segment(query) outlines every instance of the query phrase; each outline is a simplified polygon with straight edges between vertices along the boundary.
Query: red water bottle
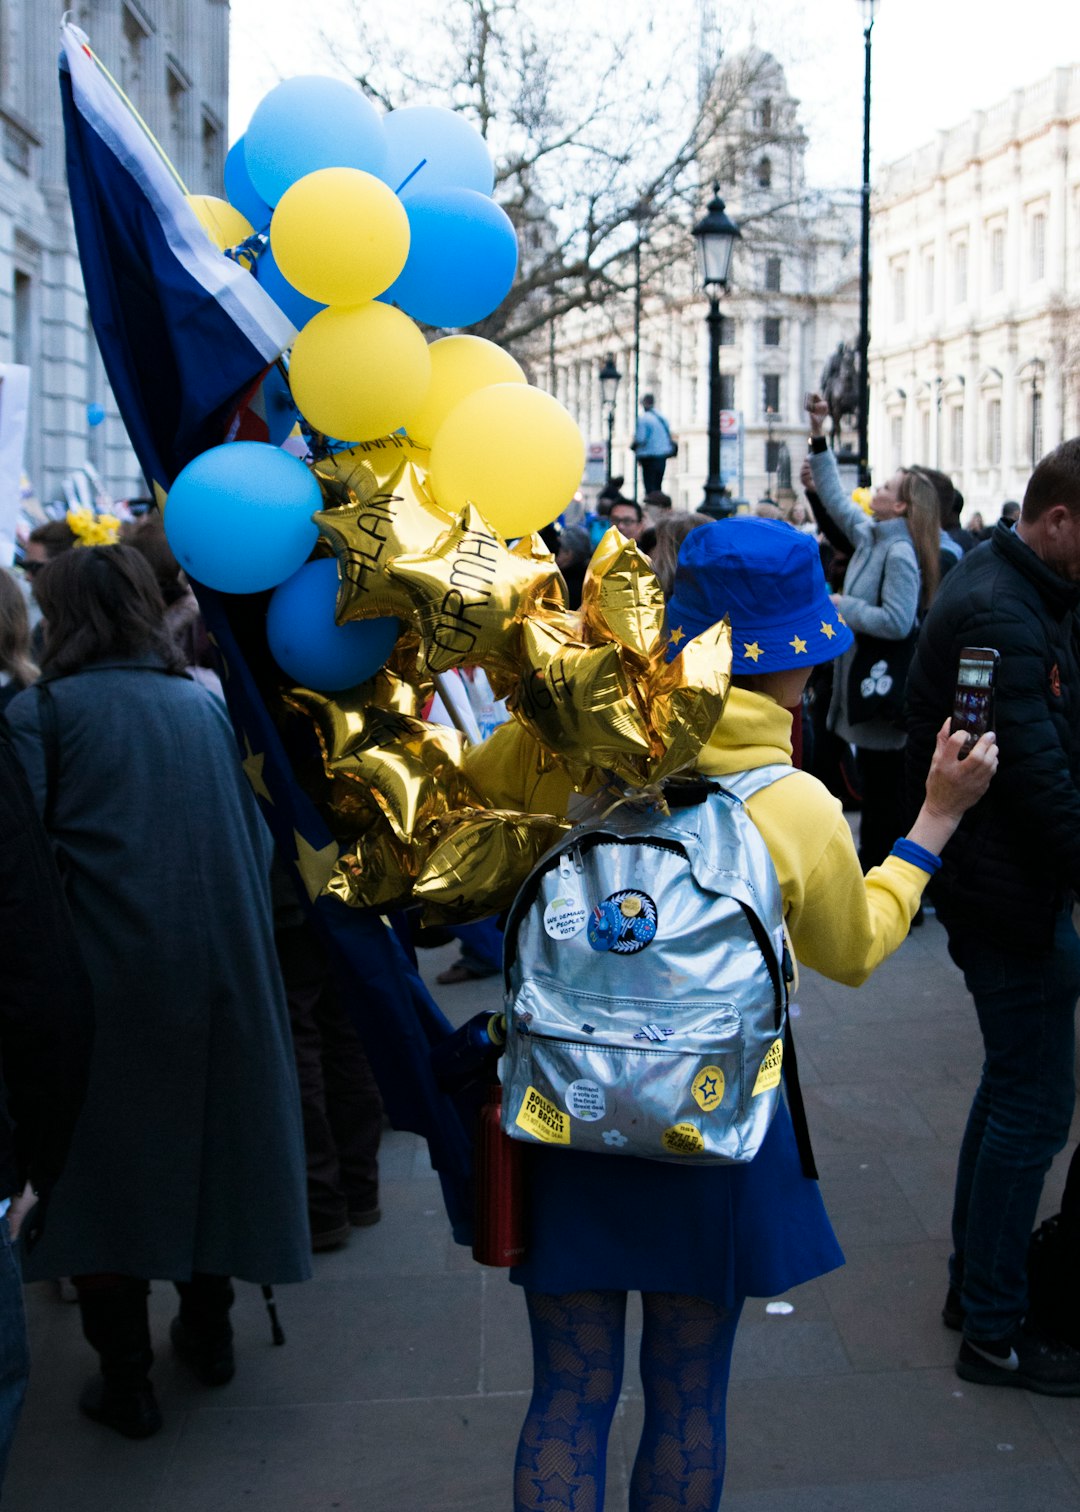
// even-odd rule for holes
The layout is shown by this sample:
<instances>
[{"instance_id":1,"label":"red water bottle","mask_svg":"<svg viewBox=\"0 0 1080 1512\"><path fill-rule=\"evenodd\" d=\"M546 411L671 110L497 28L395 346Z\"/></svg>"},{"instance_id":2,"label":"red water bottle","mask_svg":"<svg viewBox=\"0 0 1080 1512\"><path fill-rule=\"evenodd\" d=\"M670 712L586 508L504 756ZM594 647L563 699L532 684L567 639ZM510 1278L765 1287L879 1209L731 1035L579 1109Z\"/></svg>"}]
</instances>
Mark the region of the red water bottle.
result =
<instances>
[{"instance_id":1,"label":"red water bottle","mask_svg":"<svg viewBox=\"0 0 1080 1512\"><path fill-rule=\"evenodd\" d=\"M478 1117L475 1160L476 1217L473 1254L478 1262L489 1266L510 1267L524 1258L523 1145L507 1136L501 1128L502 1087L497 1081L490 1088Z\"/></svg>"}]
</instances>

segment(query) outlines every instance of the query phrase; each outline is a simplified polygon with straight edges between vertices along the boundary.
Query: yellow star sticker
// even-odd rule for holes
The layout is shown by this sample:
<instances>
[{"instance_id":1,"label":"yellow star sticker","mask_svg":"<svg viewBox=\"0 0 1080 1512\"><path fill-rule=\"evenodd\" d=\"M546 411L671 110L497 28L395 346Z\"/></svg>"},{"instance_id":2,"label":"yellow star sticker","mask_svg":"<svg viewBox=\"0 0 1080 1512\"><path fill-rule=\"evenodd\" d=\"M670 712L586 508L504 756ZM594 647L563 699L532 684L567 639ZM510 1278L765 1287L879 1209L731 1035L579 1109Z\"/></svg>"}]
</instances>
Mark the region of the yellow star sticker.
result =
<instances>
[{"instance_id":1,"label":"yellow star sticker","mask_svg":"<svg viewBox=\"0 0 1080 1512\"><path fill-rule=\"evenodd\" d=\"M836 635L835 627L829 623L823 620L821 623L821 632L830 640Z\"/></svg>"},{"instance_id":2,"label":"yellow star sticker","mask_svg":"<svg viewBox=\"0 0 1080 1512\"><path fill-rule=\"evenodd\" d=\"M841 625L846 626L847 623L842 614L837 611L837 619Z\"/></svg>"},{"instance_id":3,"label":"yellow star sticker","mask_svg":"<svg viewBox=\"0 0 1080 1512\"><path fill-rule=\"evenodd\" d=\"M295 828L293 832L297 855L296 864L310 900L314 901L320 894L333 873L339 855L337 843L333 841L321 849L312 846Z\"/></svg>"},{"instance_id":4,"label":"yellow star sticker","mask_svg":"<svg viewBox=\"0 0 1080 1512\"><path fill-rule=\"evenodd\" d=\"M807 647L806 641L796 636L788 643L793 647L796 655L806 653Z\"/></svg>"},{"instance_id":5,"label":"yellow star sticker","mask_svg":"<svg viewBox=\"0 0 1080 1512\"><path fill-rule=\"evenodd\" d=\"M756 641L752 643L744 643L744 656L752 660L756 664L757 660L764 654Z\"/></svg>"},{"instance_id":6,"label":"yellow star sticker","mask_svg":"<svg viewBox=\"0 0 1080 1512\"><path fill-rule=\"evenodd\" d=\"M681 627L676 627L671 631L670 638L671 643L676 646L685 638L685 634Z\"/></svg>"},{"instance_id":7,"label":"yellow star sticker","mask_svg":"<svg viewBox=\"0 0 1080 1512\"><path fill-rule=\"evenodd\" d=\"M263 777L263 767L265 760L265 753L254 753L248 737L245 732L244 741L246 755L241 764L253 791L257 796L272 804L273 800Z\"/></svg>"}]
</instances>

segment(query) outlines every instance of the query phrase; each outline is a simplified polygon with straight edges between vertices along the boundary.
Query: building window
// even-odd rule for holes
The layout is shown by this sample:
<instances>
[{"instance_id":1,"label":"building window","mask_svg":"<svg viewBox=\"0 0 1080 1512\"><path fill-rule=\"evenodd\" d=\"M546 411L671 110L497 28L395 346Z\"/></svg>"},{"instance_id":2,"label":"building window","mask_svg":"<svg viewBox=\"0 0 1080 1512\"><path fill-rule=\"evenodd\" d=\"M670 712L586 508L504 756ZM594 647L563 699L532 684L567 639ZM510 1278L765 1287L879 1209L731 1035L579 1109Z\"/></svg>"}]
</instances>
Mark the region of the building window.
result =
<instances>
[{"instance_id":1,"label":"building window","mask_svg":"<svg viewBox=\"0 0 1080 1512\"><path fill-rule=\"evenodd\" d=\"M950 462L952 467L957 469L963 466L964 426L964 413L962 404L955 404L950 408L949 415L950 447Z\"/></svg>"},{"instance_id":2,"label":"building window","mask_svg":"<svg viewBox=\"0 0 1080 1512\"><path fill-rule=\"evenodd\" d=\"M203 112L201 128L201 146L203 183L218 185L222 179L223 169L222 136L220 124L208 113Z\"/></svg>"},{"instance_id":3,"label":"building window","mask_svg":"<svg viewBox=\"0 0 1080 1512\"><path fill-rule=\"evenodd\" d=\"M765 444L765 472L771 478L779 471L780 452L781 442L773 439L768 439Z\"/></svg>"},{"instance_id":4,"label":"building window","mask_svg":"<svg viewBox=\"0 0 1080 1512\"><path fill-rule=\"evenodd\" d=\"M893 316L894 324L903 324L907 317L906 307L907 291L907 267L905 262L899 261L893 264L891 269Z\"/></svg>"},{"instance_id":5,"label":"building window","mask_svg":"<svg viewBox=\"0 0 1080 1512\"><path fill-rule=\"evenodd\" d=\"M719 335L719 342L722 347L727 347L735 345L736 337L736 328L734 318L722 314L720 318Z\"/></svg>"},{"instance_id":6,"label":"building window","mask_svg":"<svg viewBox=\"0 0 1080 1512\"><path fill-rule=\"evenodd\" d=\"M766 413L778 414L780 407L780 375L770 374L763 377L763 406Z\"/></svg>"},{"instance_id":7,"label":"building window","mask_svg":"<svg viewBox=\"0 0 1080 1512\"><path fill-rule=\"evenodd\" d=\"M771 189L772 181L772 169L771 160L767 157L763 157L758 164L757 173L757 180L758 186L764 189Z\"/></svg>"},{"instance_id":8,"label":"building window","mask_svg":"<svg viewBox=\"0 0 1080 1512\"><path fill-rule=\"evenodd\" d=\"M1032 282L1039 282L1045 277L1046 265L1046 215L1038 211L1031 217L1030 228L1030 274Z\"/></svg>"},{"instance_id":9,"label":"building window","mask_svg":"<svg viewBox=\"0 0 1080 1512\"><path fill-rule=\"evenodd\" d=\"M719 400L721 409L731 411L735 409L735 375L722 372L719 376Z\"/></svg>"},{"instance_id":10,"label":"building window","mask_svg":"<svg viewBox=\"0 0 1080 1512\"><path fill-rule=\"evenodd\" d=\"M771 130L773 122L773 113L772 102L769 98L760 102L756 113L758 127L763 130Z\"/></svg>"},{"instance_id":11,"label":"building window","mask_svg":"<svg viewBox=\"0 0 1080 1512\"><path fill-rule=\"evenodd\" d=\"M903 443L904 421L902 414L896 414L890 417L890 443L893 469L897 470L902 466L903 456Z\"/></svg>"},{"instance_id":12,"label":"building window","mask_svg":"<svg viewBox=\"0 0 1080 1512\"><path fill-rule=\"evenodd\" d=\"M966 241L961 240L954 243L953 250L953 304L963 304L967 302L968 294L968 249Z\"/></svg>"},{"instance_id":13,"label":"building window","mask_svg":"<svg viewBox=\"0 0 1080 1512\"><path fill-rule=\"evenodd\" d=\"M768 347L779 347L781 338L781 323L779 317L765 317L762 322L763 344Z\"/></svg>"},{"instance_id":14,"label":"building window","mask_svg":"<svg viewBox=\"0 0 1080 1512\"><path fill-rule=\"evenodd\" d=\"M935 289L936 267L935 256L932 251L926 251L923 255L922 267L923 271L923 300L924 310L927 315L933 315L935 306Z\"/></svg>"},{"instance_id":15,"label":"building window","mask_svg":"<svg viewBox=\"0 0 1080 1512\"><path fill-rule=\"evenodd\" d=\"M769 292L779 292L781 288L781 258L777 256L768 256L765 262L765 290Z\"/></svg>"},{"instance_id":16,"label":"building window","mask_svg":"<svg viewBox=\"0 0 1080 1512\"><path fill-rule=\"evenodd\" d=\"M1000 398L993 398L987 401L986 412L986 456L987 464L992 467L1000 467L1002 450L1002 404Z\"/></svg>"},{"instance_id":17,"label":"building window","mask_svg":"<svg viewBox=\"0 0 1080 1512\"><path fill-rule=\"evenodd\" d=\"M1003 291L1005 284L1005 226L998 225L991 228L989 242L989 293L999 293Z\"/></svg>"},{"instance_id":18,"label":"building window","mask_svg":"<svg viewBox=\"0 0 1080 1512\"><path fill-rule=\"evenodd\" d=\"M121 15L122 32L126 46L121 58L121 83L124 90L138 103L144 72L144 51L149 32L141 16L131 7L123 5Z\"/></svg>"}]
</instances>

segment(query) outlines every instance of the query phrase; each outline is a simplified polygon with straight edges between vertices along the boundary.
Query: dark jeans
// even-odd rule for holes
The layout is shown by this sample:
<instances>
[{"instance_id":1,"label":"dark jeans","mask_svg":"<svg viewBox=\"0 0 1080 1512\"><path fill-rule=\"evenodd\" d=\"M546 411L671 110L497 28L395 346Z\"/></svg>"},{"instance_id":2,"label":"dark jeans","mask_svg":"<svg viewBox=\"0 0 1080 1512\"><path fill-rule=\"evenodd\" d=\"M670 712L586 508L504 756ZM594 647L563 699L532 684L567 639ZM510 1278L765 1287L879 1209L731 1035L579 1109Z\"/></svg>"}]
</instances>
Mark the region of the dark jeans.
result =
<instances>
[{"instance_id":1,"label":"dark jeans","mask_svg":"<svg viewBox=\"0 0 1080 1512\"><path fill-rule=\"evenodd\" d=\"M647 493L661 490L667 461L667 456L640 456L638 459L641 469L643 492Z\"/></svg>"},{"instance_id":2,"label":"dark jeans","mask_svg":"<svg viewBox=\"0 0 1080 1512\"><path fill-rule=\"evenodd\" d=\"M9 1235L7 1217L0 1219L0 1488L2 1484L9 1453L26 1392L29 1372L29 1357L23 1298L23 1288L20 1270Z\"/></svg>"},{"instance_id":3,"label":"dark jeans","mask_svg":"<svg viewBox=\"0 0 1080 1512\"><path fill-rule=\"evenodd\" d=\"M905 834L903 798L905 774L905 750L870 750L859 746L857 750L857 764L862 787L859 857L864 872L882 863L897 839Z\"/></svg>"},{"instance_id":4,"label":"dark jeans","mask_svg":"<svg viewBox=\"0 0 1080 1512\"><path fill-rule=\"evenodd\" d=\"M1080 990L1080 943L1069 910L1058 918L1052 951L1037 957L1000 949L992 940L947 924L950 951L974 1000L985 1049L984 1066L960 1150L952 1224L954 1252L950 1262L951 1281L962 1295L966 1334L975 1340L1004 1338L1023 1318L1028 1307L1027 1250L1047 1170L1067 1140L1075 1097L1074 1078L1075 1009Z\"/></svg>"},{"instance_id":5,"label":"dark jeans","mask_svg":"<svg viewBox=\"0 0 1080 1512\"><path fill-rule=\"evenodd\" d=\"M366 1053L340 998L319 940L307 924L277 932L275 937L286 990L300 1090L306 1154L309 1220L314 1233L336 1229L347 1224L350 1215L375 1208L378 1200L378 1154L383 1113L382 1102Z\"/></svg>"}]
</instances>

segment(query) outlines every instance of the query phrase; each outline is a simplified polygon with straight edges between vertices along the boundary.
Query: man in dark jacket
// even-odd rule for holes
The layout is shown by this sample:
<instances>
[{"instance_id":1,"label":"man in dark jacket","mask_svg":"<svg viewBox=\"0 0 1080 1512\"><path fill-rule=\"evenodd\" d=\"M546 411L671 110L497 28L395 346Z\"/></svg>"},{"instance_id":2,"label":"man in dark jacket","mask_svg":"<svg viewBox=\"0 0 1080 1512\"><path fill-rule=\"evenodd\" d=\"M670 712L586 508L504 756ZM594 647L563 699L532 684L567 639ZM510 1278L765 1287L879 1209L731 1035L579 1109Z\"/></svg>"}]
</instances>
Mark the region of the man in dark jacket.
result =
<instances>
[{"instance_id":1,"label":"man in dark jacket","mask_svg":"<svg viewBox=\"0 0 1080 1512\"><path fill-rule=\"evenodd\" d=\"M12 1250L13 1215L21 1209L20 1196L28 1181L39 1201L27 1220L27 1239L39 1230L48 1195L60 1173L85 1090L92 1036L92 1013L89 981L79 954L52 853L21 768L0 719L0 1065L0 1286L0 1484L25 1391L29 1364L19 1267Z\"/></svg>"},{"instance_id":2,"label":"man in dark jacket","mask_svg":"<svg viewBox=\"0 0 1080 1512\"><path fill-rule=\"evenodd\" d=\"M1080 988L1080 941L1071 921L1074 895L1080 886L1080 442L1073 439L1043 459L1031 477L1016 530L999 524L990 542L967 556L946 578L924 625L908 684L910 791L921 790L938 728L951 712L962 647L994 647L999 653L995 724L1001 754L999 772L989 794L966 816L944 858L933 892L951 950L975 1002L985 1048L984 1068L961 1147L952 1224L951 1284L943 1316L948 1326L964 1330L956 1370L967 1381L1023 1387L1051 1395L1080 1395L1080 1353L1037 1333L1025 1318L1028 1308L1026 1250L1046 1172L1068 1135L1074 1100L1074 1015Z\"/></svg>"}]
</instances>

